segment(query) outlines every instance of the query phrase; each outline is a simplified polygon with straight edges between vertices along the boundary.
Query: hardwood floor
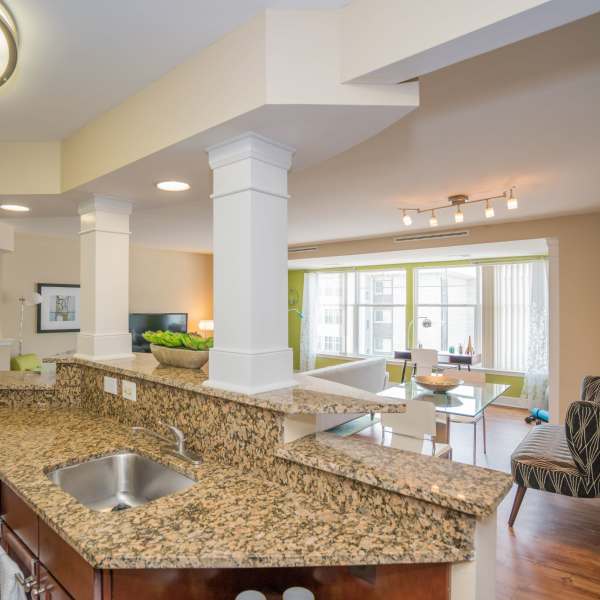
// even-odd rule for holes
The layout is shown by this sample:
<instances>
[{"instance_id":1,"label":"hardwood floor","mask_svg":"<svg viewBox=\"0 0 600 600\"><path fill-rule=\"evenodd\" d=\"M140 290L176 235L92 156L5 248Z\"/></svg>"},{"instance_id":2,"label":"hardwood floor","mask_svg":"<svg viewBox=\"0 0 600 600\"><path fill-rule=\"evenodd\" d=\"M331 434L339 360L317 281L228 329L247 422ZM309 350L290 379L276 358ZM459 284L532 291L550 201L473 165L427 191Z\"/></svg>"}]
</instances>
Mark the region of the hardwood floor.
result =
<instances>
[{"instance_id":1,"label":"hardwood floor","mask_svg":"<svg viewBox=\"0 0 600 600\"><path fill-rule=\"evenodd\" d=\"M497 576L497 600L581 600L600 599L600 499L576 499L528 489L513 530L508 527L507 523L515 492L514 488L499 507L498 515ZM478 426L478 465L510 472L510 454L531 427L524 422L525 411L500 407L492 407L487 410L488 455L483 455L482 432ZM454 460L472 463L472 425L452 424L451 441ZM381 430L378 424L357 434L381 441Z\"/></svg>"}]
</instances>

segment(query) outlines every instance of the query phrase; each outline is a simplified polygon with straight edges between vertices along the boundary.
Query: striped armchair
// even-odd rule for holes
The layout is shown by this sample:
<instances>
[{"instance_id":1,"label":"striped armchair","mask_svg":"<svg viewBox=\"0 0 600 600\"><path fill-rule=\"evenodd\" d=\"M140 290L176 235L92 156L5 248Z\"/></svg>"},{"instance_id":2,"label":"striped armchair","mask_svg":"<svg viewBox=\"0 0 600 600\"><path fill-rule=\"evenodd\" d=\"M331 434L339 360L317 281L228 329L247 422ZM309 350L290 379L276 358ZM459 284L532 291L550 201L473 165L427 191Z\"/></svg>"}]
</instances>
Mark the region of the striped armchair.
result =
<instances>
[{"instance_id":1,"label":"striped armchair","mask_svg":"<svg viewBox=\"0 0 600 600\"><path fill-rule=\"evenodd\" d=\"M569 496L587 498L600 497L600 376L588 376L582 381L581 400L572 403L567 412L565 426L545 425L536 426L526 437L511 455L511 466L513 478L518 487L509 520L509 527L513 526L527 488L531 488Z\"/></svg>"}]
</instances>

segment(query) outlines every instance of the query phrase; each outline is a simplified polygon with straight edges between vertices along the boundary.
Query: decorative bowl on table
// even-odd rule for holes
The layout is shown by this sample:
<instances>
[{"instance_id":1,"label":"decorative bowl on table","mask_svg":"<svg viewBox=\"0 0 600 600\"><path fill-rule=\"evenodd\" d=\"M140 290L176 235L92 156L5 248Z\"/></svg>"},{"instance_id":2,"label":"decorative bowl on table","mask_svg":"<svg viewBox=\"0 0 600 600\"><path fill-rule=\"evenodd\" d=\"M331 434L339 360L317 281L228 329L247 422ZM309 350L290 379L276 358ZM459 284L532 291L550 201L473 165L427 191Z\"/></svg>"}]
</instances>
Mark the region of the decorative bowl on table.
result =
<instances>
[{"instance_id":1,"label":"decorative bowl on table","mask_svg":"<svg viewBox=\"0 0 600 600\"><path fill-rule=\"evenodd\" d=\"M150 344L150 350L157 361L163 365L191 369L200 369L206 364L209 358L209 351L199 351L182 348L171 348L154 344Z\"/></svg>"},{"instance_id":2,"label":"decorative bowl on table","mask_svg":"<svg viewBox=\"0 0 600 600\"><path fill-rule=\"evenodd\" d=\"M422 387L435 393L445 393L463 384L462 380L456 378L443 375L422 375L415 377L417 384Z\"/></svg>"}]
</instances>

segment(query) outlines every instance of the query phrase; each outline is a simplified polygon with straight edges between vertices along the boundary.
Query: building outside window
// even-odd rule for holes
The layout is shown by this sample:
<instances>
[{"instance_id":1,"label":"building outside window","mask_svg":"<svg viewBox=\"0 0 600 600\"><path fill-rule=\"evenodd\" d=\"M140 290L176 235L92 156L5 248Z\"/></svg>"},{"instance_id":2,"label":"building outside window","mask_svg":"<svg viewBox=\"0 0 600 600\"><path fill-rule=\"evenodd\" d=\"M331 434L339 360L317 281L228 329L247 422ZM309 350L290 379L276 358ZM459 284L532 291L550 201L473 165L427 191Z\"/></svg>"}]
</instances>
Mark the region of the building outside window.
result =
<instances>
[{"instance_id":1,"label":"building outside window","mask_svg":"<svg viewBox=\"0 0 600 600\"><path fill-rule=\"evenodd\" d=\"M405 348L406 310L406 274L404 270L336 272L318 273L319 333L319 352L392 356L395 349Z\"/></svg>"},{"instance_id":2,"label":"building outside window","mask_svg":"<svg viewBox=\"0 0 600 600\"><path fill-rule=\"evenodd\" d=\"M452 347L457 353L459 346L466 347L469 335L476 350L481 351L481 293L480 268L476 266L461 266L459 267L431 268L419 268L415 270L416 302L416 342L426 348L431 348L446 352ZM425 329L423 322L426 316L431 322L431 327Z\"/></svg>"}]
</instances>

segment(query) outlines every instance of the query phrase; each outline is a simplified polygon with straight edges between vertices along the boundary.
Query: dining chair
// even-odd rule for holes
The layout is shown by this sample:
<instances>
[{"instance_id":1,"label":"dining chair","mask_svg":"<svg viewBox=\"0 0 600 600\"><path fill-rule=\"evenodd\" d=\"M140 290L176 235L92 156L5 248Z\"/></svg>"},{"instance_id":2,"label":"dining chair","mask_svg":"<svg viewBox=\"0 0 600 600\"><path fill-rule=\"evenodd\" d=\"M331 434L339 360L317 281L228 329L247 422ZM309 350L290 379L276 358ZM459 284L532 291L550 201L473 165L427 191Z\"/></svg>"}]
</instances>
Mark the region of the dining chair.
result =
<instances>
[{"instance_id":1,"label":"dining chair","mask_svg":"<svg viewBox=\"0 0 600 600\"><path fill-rule=\"evenodd\" d=\"M436 408L434 403L424 400L403 400L407 410L403 413L381 413L382 437L382 443L385 439L386 427L392 430L391 446L397 448L430 455L438 457L443 456L451 457L451 449L448 444L436 443Z\"/></svg>"},{"instance_id":2,"label":"dining chair","mask_svg":"<svg viewBox=\"0 0 600 600\"><path fill-rule=\"evenodd\" d=\"M430 375L438 363L438 351L434 349L414 348L416 349L411 349L412 375L413 377L419 375Z\"/></svg>"},{"instance_id":3,"label":"dining chair","mask_svg":"<svg viewBox=\"0 0 600 600\"><path fill-rule=\"evenodd\" d=\"M473 424L473 464L476 465L477 451L477 424L481 420L483 429L483 444L484 454L487 454L486 426L485 413L485 408L480 414L475 417L464 417L453 415L449 417L450 422L454 423ZM486 384L485 372L479 371L459 371L456 369L444 369L443 374L448 376L457 378L463 381L467 384L472 384L476 386L482 386Z\"/></svg>"}]
</instances>

